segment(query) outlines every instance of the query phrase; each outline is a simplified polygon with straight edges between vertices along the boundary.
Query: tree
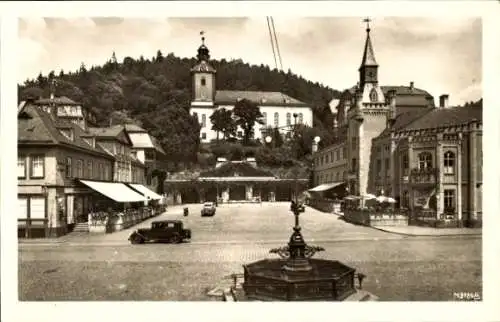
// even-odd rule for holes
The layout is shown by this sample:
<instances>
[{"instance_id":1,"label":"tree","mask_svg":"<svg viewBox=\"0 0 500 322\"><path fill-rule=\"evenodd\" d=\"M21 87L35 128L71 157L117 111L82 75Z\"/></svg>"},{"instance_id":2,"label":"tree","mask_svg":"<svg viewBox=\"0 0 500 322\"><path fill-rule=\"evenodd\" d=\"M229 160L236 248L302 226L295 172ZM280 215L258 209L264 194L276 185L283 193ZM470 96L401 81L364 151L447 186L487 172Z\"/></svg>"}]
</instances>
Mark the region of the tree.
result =
<instances>
[{"instance_id":1,"label":"tree","mask_svg":"<svg viewBox=\"0 0 500 322\"><path fill-rule=\"evenodd\" d=\"M234 116L236 117L235 121L237 125L241 127L244 133L243 136L243 143L247 145L254 133L254 127L255 123L263 124L263 116L258 106L254 103L246 99L242 99L235 104L233 111Z\"/></svg>"},{"instance_id":2,"label":"tree","mask_svg":"<svg viewBox=\"0 0 500 322\"><path fill-rule=\"evenodd\" d=\"M214 111L210 117L212 125L212 130L216 131L217 135L217 142L219 139L219 132L223 133L225 140L231 136L235 135L236 129L236 125L232 117L232 111L221 108Z\"/></svg>"},{"instance_id":3,"label":"tree","mask_svg":"<svg viewBox=\"0 0 500 322\"><path fill-rule=\"evenodd\" d=\"M156 56L155 60L156 62L160 63L162 62L164 58L162 53L161 50L158 50Z\"/></svg>"}]
</instances>

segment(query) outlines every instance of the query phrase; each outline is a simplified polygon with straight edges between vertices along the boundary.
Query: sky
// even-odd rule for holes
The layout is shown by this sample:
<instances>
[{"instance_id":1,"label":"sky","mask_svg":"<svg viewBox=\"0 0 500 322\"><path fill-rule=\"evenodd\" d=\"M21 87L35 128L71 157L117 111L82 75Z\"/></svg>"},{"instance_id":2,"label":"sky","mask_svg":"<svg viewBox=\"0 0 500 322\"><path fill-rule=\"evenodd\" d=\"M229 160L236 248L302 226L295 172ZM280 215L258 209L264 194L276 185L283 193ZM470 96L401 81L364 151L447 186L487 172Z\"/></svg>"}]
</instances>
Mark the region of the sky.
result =
<instances>
[{"instance_id":1,"label":"sky","mask_svg":"<svg viewBox=\"0 0 500 322\"><path fill-rule=\"evenodd\" d=\"M77 70L83 61L86 65L101 65L111 57L114 50L119 61L128 56L136 58L154 56L159 48L164 54L172 53L181 57L194 57L201 42L200 31L204 30L207 44L213 59L240 59L251 64L275 66L266 18L253 16L246 18L211 17L197 18L70 18L28 18L19 20L19 52L28 54L19 55L18 83L22 83L28 78L34 78L41 72L46 75L50 70ZM408 85L412 80L416 87L426 90L434 96L437 103L440 94L450 94L449 103L455 105L482 98L482 22L480 18L464 17L372 17L371 36L376 58L379 65L379 84L384 85ZM366 35L366 25L361 17L274 17L274 20L284 71L291 69L295 74L338 90L349 88L356 84Z\"/></svg>"}]
</instances>

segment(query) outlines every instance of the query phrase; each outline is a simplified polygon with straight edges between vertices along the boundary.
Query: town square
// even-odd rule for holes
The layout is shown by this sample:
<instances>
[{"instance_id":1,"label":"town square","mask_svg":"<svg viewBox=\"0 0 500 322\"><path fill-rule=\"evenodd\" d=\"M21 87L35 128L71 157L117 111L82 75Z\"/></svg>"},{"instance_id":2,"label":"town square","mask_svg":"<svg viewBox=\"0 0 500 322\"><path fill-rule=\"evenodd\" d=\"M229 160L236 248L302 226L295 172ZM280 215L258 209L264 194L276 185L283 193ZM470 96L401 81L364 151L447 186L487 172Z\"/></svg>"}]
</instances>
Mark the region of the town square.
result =
<instances>
[{"instance_id":1,"label":"town square","mask_svg":"<svg viewBox=\"0 0 500 322\"><path fill-rule=\"evenodd\" d=\"M90 41L96 56L59 56L64 65L44 54L37 59L25 57L18 86L17 125L17 192L18 283L19 301L348 301L483 301L483 290L483 170L483 100L481 88L481 19L472 18L453 21L425 18L358 17L298 18L298 36L290 32L279 18L269 16L257 18L167 18L158 20L115 18L65 19L61 18L19 19L19 38L51 50L74 42L68 34L86 36L79 25L102 41ZM443 53L455 47L457 36L462 40L461 52L469 58L467 65L448 60ZM173 31L154 38L149 32L156 23ZM424 72L418 64L443 65ZM130 45L134 40L149 48L140 50ZM238 42L241 48L228 47L227 38ZM340 25L347 36L341 37L333 32ZM127 43L111 34L132 37ZM439 24L446 32L425 26ZM407 50L408 42L413 42L413 56ZM38 72L41 62L51 66ZM138 40L132 30L148 40Z\"/></svg>"}]
</instances>

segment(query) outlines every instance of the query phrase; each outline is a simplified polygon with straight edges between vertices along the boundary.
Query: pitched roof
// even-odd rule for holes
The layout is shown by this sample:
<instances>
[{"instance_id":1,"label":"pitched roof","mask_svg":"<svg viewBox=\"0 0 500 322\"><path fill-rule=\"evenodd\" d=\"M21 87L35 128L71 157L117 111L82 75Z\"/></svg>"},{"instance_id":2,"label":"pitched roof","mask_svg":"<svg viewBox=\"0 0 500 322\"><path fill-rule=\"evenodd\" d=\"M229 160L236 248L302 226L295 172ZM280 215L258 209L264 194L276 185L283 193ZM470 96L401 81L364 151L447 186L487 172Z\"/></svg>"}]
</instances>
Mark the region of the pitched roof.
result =
<instances>
[{"instance_id":1,"label":"pitched roof","mask_svg":"<svg viewBox=\"0 0 500 322\"><path fill-rule=\"evenodd\" d=\"M274 177L273 173L256 168L247 162L233 162L229 161L214 169L206 171L200 173L200 178L207 177L269 177Z\"/></svg>"},{"instance_id":2,"label":"pitched roof","mask_svg":"<svg viewBox=\"0 0 500 322\"><path fill-rule=\"evenodd\" d=\"M362 61L361 63L361 67L366 66L378 66L378 65L375 58L373 47L370 36L370 29L367 29L367 35L366 39L365 44Z\"/></svg>"},{"instance_id":3,"label":"pitched roof","mask_svg":"<svg viewBox=\"0 0 500 322\"><path fill-rule=\"evenodd\" d=\"M161 153L165 155L166 155L166 153L160 143L155 137L151 136L150 137L156 150Z\"/></svg>"},{"instance_id":4,"label":"pitched roof","mask_svg":"<svg viewBox=\"0 0 500 322\"><path fill-rule=\"evenodd\" d=\"M197 64L192 68L191 67L191 72L204 72L215 73L216 71L211 65L204 60L203 60Z\"/></svg>"},{"instance_id":5,"label":"pitched roof","mask_svg":"<svg viewBox=\"0 0 500 322\"><path fill-rule=\"evenodd\" d=\"M403 128L409 130L418 129L425 129L438 127L459 125L474 120L482 122L482 106L476 106L466 106L446 108L438 108L430 110L429 112L416 119Z\"/></svg>"},{"instance_id":6,"label":"pitched roof","mask_svg":"<svg viewBox=\"0 0 500 322\"><path fill-rule=\"evenodd\" d=\"M152 141L148 133L128 133L128 135L131 141L134 148L154 148L153 142Z\"/></svg>"},{"instance_id":7,"label":"pitched roof","mask_svg":"<svg viewBox=\"0 0 500 322\"><path fill-rule=\"evenodd\" d=\"M246 99L255 103L261 106L307 106L307 104L289 96L280 92L252 91L243 91L221 90L217 90L215 97L215 102L219 104L229 104L234 105L238 101L242 99Z\"/></svg>"},{"instance_id":8,"label":"pitched roof","mask_svg":"<svg viewBox=\"0 0 500 322\"><path fill-rule=\"evenodd\" d=\"M434 105L434 98L425 90L409 86L381 86L381 89L386 97L390 90L394 90L396 93L396 107L429 107ZM357 88L356 85L346 91L352 95L354 95ZM429 102L432 98L432 104Z\"/></svg>"},{"instance_id":9,"label":"pitched roof","mask_svg":"<svg viewBox=\"0 0 500 322\"><path fill-rule=\"evenodd\" d=\"M49 143L58 144L81 148L90 152L94 152L108 156L106 153L100 146L93 147L82 138L86 134L84 130L77 125L67 121L61 120L55 120L46 112L29 104L22 109L18 115L18 143ZM60 128L72 129L73 133L73 140L71 140L62 134L59 130Z\"/></svg>"},{"instance_id":10,"label":"pitched roof","mask_svg":"<svg viewBox=\"0 0 500 322\"><path fill-rule=\"evenodd\" d=\"M35 101L35 104L40 105L50 104L63 105L80 105L80 104L76 102L65 96L61 96L63 97L54 97L53 99L49 98L43 98Z\"/></svg>"},{"instance_id":11,"label":"pitched roof","mask_svg":"<svg viewBox=\"0 0 500 322\"><path fill-rule=\"evenodd\" d=\"M128 124L124 124L124 127L126 131L131 132L147 132L146 130L139 126L135 124L130 123Z\"/></svg>"},{"instance_id":12,"label":"pitched roof","mask_svg":"<svg viewBox=\"0 0 500 322\"><path fill-rule=\"evenodd\" d=\"M380 137L388 135L392 131L398 131L403 129L412 122L433 110L431 109L427 109L416 107L397 107L397 112L395 122L391 128L387 128L378 136Z\"/></svg>"},{"instance_id":13,"label":"pitched roof","mask_svg":"<svg viewBox=\"0 0 500 322\"><path fill-rule=\"evenodd\" d=\"M117 137L120 133L124 131L123 127L111 126L113 127L102 127L104 128L96 127L89 127L88 130L89 133L96 136L96 137L100 137L102 138L104 137L113 138Z\"/></svg>"}]
</instances>

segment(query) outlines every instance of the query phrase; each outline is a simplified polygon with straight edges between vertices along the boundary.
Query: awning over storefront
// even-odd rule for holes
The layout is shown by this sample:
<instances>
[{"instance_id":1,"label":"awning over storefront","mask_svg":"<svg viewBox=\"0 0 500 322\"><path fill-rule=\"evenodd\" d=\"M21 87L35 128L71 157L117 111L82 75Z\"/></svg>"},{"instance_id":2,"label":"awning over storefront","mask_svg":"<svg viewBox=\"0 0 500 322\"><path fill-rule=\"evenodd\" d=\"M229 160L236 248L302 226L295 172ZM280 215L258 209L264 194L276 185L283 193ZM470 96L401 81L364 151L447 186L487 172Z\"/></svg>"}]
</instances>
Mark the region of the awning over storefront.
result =
<instances>
[{"instance_id":1,"label":"awning over storefront","mask_svg":"<svg viewBox=\"0 0 500 322\"><path fill-rule=\"evenodd\" d=\"M326 191L330 189L332 189L341 185L345 183L343 182L333 182L335 183L322 184L308 190L310 192L319 192Z\"/></svg>"},{"instance_id":2,"label":"awning over storefront","mask_svg":"<svg viewBox=\"0 0 500 322\"><path fill-rule=\"evenodd\" d=\"M138 191L138 192L142 194L149 199L158 200L162 199L162 196L161 196L144 186L140 184L129 184L132 188Z\"/></svg>"},{"instance_id":3,"label":"awning over storefront","mask_svg":"<svg viewBox=\"0 0 500 322\"><path fill-rule=\"evenodd\" d=\"M140 194L128 187L124 183L106 182L101 182L95 181L81 180L79 181L94 190L113 200L117 202L138 202L145 201L146 197Z\"/></svg>"}]
</instances>

